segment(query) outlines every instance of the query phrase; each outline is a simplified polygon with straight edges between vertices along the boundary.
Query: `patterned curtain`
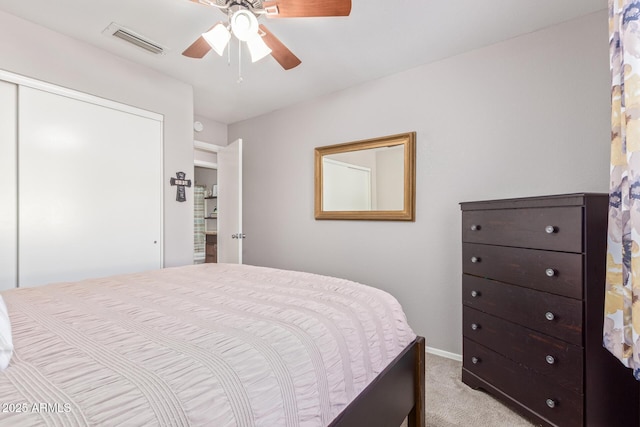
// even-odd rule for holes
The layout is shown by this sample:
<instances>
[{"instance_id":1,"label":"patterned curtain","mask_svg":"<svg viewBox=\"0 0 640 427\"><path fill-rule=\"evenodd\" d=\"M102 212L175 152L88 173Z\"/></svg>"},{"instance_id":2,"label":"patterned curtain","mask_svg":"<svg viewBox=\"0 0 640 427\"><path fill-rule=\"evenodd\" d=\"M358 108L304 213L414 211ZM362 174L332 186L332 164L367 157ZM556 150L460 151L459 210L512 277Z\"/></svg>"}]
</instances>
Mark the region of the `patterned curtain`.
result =
<instances>
[{"instance_id":1,"label":"patterned curtain","mask_svg":"<svg viewBox=\"0 0 640 427\"><path fill-rule=\"evenodd\" d=\"M194 263L200 263L204 261L205 257L205 218L204 200L206 188L207 187L199 185L195 185L194 190Z\"/></svg>"},{"instance_id":2,"label":"patterned curtain","mask_svg":"<svg viewBox=\"0 0 640 427\"><path fill-rule=\"evenodd\" d=\"M640 1L624 0L609 0L609 20L612 118L611 147L611 170L607 265L603 343L610 352L620 359L623 364L632 369L635 377L640 381L640 187Z\"/></svg>"}]
</instances>

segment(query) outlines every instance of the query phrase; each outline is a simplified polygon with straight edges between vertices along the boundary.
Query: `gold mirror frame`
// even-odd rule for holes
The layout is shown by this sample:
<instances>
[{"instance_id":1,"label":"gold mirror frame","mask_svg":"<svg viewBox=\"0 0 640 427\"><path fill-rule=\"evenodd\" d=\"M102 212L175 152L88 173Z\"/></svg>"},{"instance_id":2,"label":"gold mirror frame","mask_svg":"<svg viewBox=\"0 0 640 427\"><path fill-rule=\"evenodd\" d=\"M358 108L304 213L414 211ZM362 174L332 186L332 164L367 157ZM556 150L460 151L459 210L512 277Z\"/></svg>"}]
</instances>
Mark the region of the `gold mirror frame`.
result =
<instances>
[{"instance_id":1,"label":"gold mirror frame","mask_svg":"<svg viewBox=\"0 0 640 427\"><path fill-rule=\"evenodd\" d=\"M320 220L328 219L339 220L380 220L415 221L415 166L416 132L410 132L401 134L372 139L320 147L315 148L315 219ZM404 145L404 189L403 210L347 211L323 211L323 156L334 154L393 146Z\"/></svg>"}]
</instances>

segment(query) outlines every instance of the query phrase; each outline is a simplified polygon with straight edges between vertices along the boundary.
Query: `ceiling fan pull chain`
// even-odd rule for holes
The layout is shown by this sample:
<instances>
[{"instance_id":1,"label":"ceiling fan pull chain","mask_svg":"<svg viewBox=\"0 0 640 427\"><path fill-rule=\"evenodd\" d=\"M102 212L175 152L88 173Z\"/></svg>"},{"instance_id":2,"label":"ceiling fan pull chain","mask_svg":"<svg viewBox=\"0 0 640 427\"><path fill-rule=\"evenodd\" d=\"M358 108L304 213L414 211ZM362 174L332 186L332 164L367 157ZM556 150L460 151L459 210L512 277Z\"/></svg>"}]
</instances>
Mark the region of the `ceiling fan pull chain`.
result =
<instances>
[{"instance_id":1,"label":"ceiling fan pull chain","mask_svg":"<svg viewBox=\"0 0 640 427\"><path fill-rule=\"evenodd\" d=\"M242 54L241 55L242 49L242 44L239 40L238 45L238 81L236 82L241 83L242 83L243 79L242 74L241 60Z\"/></svg>"}]
</instances>

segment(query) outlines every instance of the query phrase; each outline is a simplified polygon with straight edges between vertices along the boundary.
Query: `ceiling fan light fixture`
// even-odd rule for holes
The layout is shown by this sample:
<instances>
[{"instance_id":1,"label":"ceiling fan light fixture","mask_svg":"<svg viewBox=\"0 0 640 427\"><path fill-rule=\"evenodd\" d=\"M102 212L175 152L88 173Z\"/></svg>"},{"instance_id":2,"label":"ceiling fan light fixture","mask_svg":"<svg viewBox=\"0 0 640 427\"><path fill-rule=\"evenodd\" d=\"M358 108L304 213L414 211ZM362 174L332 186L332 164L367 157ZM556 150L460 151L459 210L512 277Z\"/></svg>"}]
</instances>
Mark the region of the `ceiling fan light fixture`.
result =
<instances>
[{"instance_id":1,"label":"ceiling fan light fixture","mask_svg":"<svg viewBox=\"0 0 640 427\"><path fill-rule=\"evenodd\" d=\"M260 35L256 34L255 36L249 39L246 43L250 53L252 62L256 62L272 53L272 49L268 47Z\"/></svg>"},{"instance_id":2,"label":"ceiling fan light fixture","mask_svg":"<svg viewBox=\"0 0 640 427\"><path fill-rule=\"evenodd\" d=\"M246 9L241 9L233 13L230 20L232 32L240 41L247 41L258 34L258 22L256 16L250 11Z\"/></svg>"},{"instance_id":3,"label":"ceiling fan light fixture","mask_svg":"<svg viewBox=\"0 0 640 427\"><path fill-rule=\"evenodd\" d=\"M222 56L225 49L231 37L229 30L221 23L219 23L210 30L202 35L205 40L212 48L218 55Z\"/></svg>"}]
</instances>

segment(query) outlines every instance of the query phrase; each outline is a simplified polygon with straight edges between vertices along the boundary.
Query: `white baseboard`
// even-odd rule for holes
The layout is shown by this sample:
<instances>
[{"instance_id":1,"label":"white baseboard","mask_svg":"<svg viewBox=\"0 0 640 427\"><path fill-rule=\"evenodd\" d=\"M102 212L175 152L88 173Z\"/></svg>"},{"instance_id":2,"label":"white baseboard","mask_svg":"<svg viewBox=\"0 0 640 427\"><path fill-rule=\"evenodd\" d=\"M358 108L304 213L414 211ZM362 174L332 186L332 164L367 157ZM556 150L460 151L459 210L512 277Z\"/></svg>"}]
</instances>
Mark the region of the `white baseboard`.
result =
<instances>
[{"instance_id":1,"label":"white baseboard","mask_svg":"<svg viewBox=\"0 0 640 427\"><path fill-rule=\"evenodd\" d=\"M452 359L458 361L462 361L462 355L430 347L426 346L426 353L428 353L447 358Z\"/></svg>"}]
</instances>

